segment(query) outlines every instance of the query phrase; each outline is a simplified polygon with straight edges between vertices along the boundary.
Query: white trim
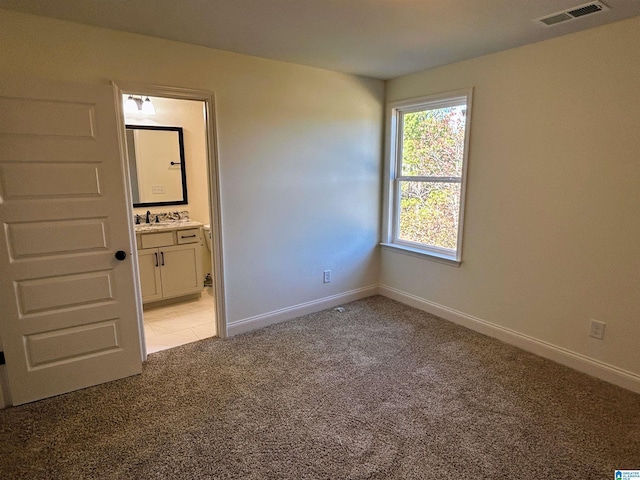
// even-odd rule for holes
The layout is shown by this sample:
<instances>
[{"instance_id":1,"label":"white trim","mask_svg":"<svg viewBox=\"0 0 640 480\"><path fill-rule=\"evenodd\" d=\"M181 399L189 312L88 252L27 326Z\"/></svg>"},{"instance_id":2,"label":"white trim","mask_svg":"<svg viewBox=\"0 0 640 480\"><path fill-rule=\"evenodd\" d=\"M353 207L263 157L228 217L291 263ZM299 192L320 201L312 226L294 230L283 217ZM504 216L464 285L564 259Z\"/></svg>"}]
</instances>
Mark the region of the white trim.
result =
<instances>
[{"instance_id":1,"label":"white trim","mask_svg":"<svg viewBox=\"0 0 640 480\"><path fill-rule=\"evenodd\" d=\"M545 342L515 331L419 297L385 285L379 285L379 294L413 307L427 312L480 333L486 335L571 368L640 394L640 375L619 368L555 345Z\"/></svg>"},{"instance_id":2,"label":"white trim","mask_svg":"<svg viewBox=\"0 0 640 480\"><path fill-rule=\"evenodd\" d=\"M220 174L217 135L217 124L214 92L187 88L142 84L131 82L117 82L113 81L120 124L120 136L124 138L125 123L122 108L122 96L123 92L138 95L160 96L177 99L202 101L205 105L205 119L207 147L207 165L209 177L209 199L210 223L212 231L212 272L214 281L217 336L221 338L227 338L226 305L226 300L224 276L224 268L221 203ZM143 345L144 343L144 332L142 324L142 308L140 304L139 322L142 333ZM127 185L127 195L132 205L130 185ZM133 244L135 247L135 234L131 225L131 235L133 235ZM127 175L124 183L129 183ZM147 355L143 353L143 361Z\"/></svg>"},{"instance_id":3,"label":"white trim","mask_svg":"<svg viewBox=\"0 0 640 480\"><path fill-rule=\"evenodd\" d=\"M353 290L323 298L262 314L228 323L227 333L229 337L255 330L271 325L293 319L301 316L320 311L343 304L378 294L378 286L374 285Z\"/></svg>"},{"instance_id":4,"label":"white trim","mask_svg":"<svg viewBox=\"0 0 640 480\"><path fill-rule=\"evenodd\" d=\"M400 243L381 243L380 245L384 248L389 248L399 253L433 261L444 264L459 267L462 262L455 260L455 255L448 255L445 253L441 253L434 251L428 252L421 248L414 248L407 244L407 245Z\"/></svg>"}]
</instances>

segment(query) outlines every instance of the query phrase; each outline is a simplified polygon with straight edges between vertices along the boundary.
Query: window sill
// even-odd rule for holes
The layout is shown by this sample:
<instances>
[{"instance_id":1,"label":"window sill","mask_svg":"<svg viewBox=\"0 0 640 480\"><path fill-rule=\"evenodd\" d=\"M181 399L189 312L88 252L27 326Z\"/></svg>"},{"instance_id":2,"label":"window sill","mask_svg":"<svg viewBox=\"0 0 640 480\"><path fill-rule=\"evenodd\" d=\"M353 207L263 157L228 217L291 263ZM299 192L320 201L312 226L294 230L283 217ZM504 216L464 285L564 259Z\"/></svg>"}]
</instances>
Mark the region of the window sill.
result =
<instances>
[{"instance_id":1,"label":"window sill","mask_svg":"<svg viewBox=\"0 0 640 480\"><path fill-rule=\"evenodd\" d=\"M443 254L439 254L435 252L430 252L415 248L403 245L382 242L380 245L385 248L396 251L399 253L425 259L452 266L459 267L462 262Z\"/></svg>"}]
</instances>

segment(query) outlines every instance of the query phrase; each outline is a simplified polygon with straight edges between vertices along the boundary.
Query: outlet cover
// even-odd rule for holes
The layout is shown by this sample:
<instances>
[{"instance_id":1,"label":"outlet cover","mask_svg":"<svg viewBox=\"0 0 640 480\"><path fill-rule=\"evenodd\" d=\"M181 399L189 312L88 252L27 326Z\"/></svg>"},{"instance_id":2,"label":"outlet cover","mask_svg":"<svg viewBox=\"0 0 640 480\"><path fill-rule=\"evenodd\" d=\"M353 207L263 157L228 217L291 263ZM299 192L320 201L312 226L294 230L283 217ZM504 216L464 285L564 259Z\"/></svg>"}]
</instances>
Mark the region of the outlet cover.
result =
<instances>
[{"instance_id":1,"label":"outlet cover","mask_svg":"<svg viewBox=\"0 0 640 480\"><path fill-rule=\"evenodd\" d=\"M331 281L331 270L325 270L323 273L323 283L330 283Z\"/></svg>"},{"instance_id":2,"label":"outlet cover","mask_svg":"<svg viewBox=\"0 0 640 480\"><path fill-rule=\"evenodd\" d=\"M591 320L590 332L589 335L594 338L599 339L603 339L605 331L606 323L604 322L599 321L595 320Z\"/></svg>"}]
</instances>

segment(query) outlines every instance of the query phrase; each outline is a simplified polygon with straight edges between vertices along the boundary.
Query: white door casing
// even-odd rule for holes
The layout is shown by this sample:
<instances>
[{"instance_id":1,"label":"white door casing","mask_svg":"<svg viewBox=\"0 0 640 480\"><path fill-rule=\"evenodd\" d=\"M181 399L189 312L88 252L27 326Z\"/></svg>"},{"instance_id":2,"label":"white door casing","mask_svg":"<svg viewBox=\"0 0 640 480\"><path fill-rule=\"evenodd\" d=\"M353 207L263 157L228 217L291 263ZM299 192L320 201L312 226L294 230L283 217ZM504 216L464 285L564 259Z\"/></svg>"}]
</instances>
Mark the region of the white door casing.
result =
<instances>
[{"instance_id":1,"label":"white door casing","mask_svg":"<svg viewBox=\"0 0 640 480\"><path fill-rule=\"evenodd\" d=\"M113 90L111 85L63 83L27 78L0 77L0 223L2 230L0 237L0 330L13 406L128 376L141 372L140 336L134 286L130 219L124 187L121 153ZM115 253L120 250L128 254L123 261L116 260Z\"/></svg>"}]
</instances>

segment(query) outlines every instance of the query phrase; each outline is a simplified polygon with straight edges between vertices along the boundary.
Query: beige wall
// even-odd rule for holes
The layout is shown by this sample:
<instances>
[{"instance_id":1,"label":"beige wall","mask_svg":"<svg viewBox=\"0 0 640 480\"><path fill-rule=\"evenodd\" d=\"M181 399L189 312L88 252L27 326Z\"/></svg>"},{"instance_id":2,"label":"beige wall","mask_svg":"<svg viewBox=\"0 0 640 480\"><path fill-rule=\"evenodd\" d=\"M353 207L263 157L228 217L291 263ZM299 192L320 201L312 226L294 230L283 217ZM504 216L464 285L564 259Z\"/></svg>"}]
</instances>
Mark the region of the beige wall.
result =
<instances>
[{"instance_id":1,"label":"beige wall","mask_svg":"<svg viewBox=\"0 0 640 480\"><path fill-rule=\"evenodd\" d=\"M640 16L630 20L392 80L387 85L387 101L391 101L474 86L474 93L462 267L457 268L385 250L381 259L381 283L398 290L630 372L640 375L640 292L640 222L638 218L640 204ZM590 318L607 322L605 340L599 341L588 337Z\"/></svg>"},{"instance_id":2,"label":"beige wall","mask_svg":"<svg viewBox=\"0 0 640 480\"><path fill-rule=\"evenodd\" d=\"M382 126L384 83L329 71L284 63L18 13L0 10L0 69L8 73L27 74L54 79L104 83L113 80L211 90L216 97L227 308L227 320L231 322L262 315L377 284ZM322 271L332 269L332 283L322 284Z\"/></svg>"}]
</instances>

